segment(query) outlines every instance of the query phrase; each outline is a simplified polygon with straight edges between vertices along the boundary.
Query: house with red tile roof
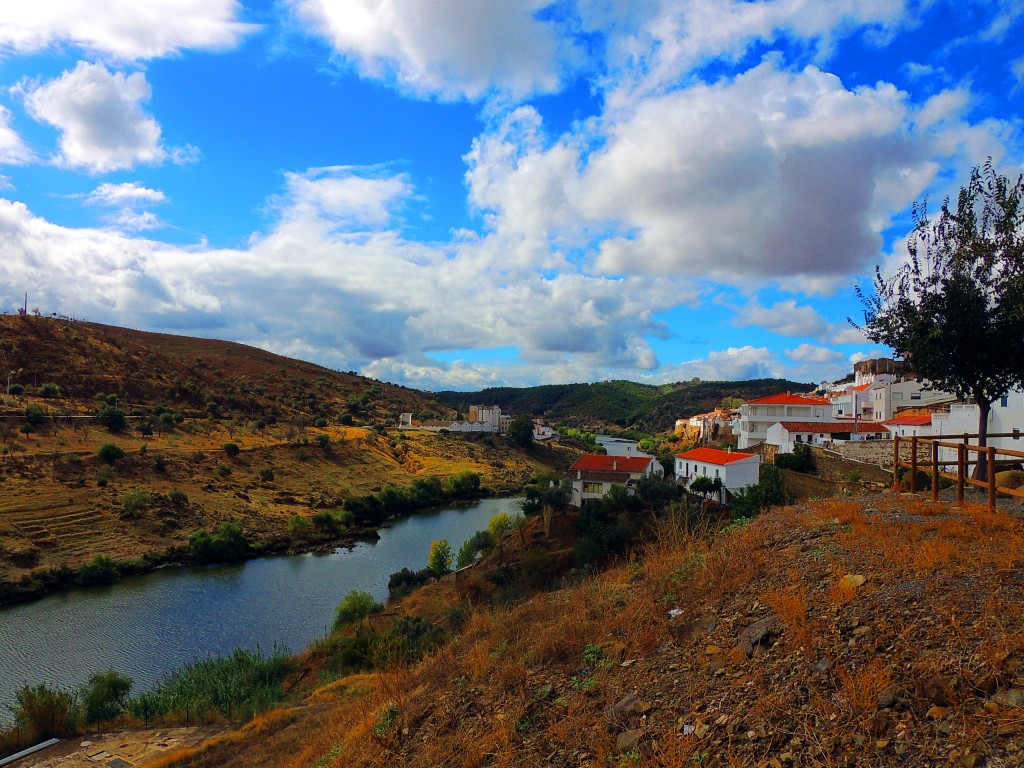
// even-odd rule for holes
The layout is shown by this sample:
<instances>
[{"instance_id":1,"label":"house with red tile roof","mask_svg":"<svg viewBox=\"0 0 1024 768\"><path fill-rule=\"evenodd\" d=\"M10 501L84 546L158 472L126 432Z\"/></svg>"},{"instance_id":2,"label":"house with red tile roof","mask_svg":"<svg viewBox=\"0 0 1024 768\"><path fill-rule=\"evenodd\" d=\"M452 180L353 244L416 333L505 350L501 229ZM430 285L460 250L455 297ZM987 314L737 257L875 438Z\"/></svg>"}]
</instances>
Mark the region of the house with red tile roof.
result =
<instances>
[{"instance_id":1,"label":"house with red tile roof","mask_svg":"<svg viewBox=\"0 0 1024 768\"><path fill-rule=\"evenodd\" d=\"M740 417L738 433L738 449L743 450L767 441L767 429L777 423L789 421L832 421L831 401L827 398L808 395L796 395L784 393L748 401L740 407Z\"/></svg>"},{"instance_id":2,"label":"house with red tile roof","mask_svg":"<svg viewBox=\"0 0 1024 768\"><path fill-rule=\"evenodd\" d=\"M704 476L720 479L723 487L719 501L725 501L727 496L741 489L759 482L760 455L756 454L702 447L675 455L675 475L677 482L688 489L690 485L697 477Z\"/></svg>"},{"instance_id":3,"label":"house with red tile roof","mask_svg":"<svg viewBox=\"0 0 1024 768\"><path fill-rule=\"evenodd\" d=\"M890 436L889 431L885 425L875 422L853 419L845 420L817 421L802 422L798 421L779 422L768 429L766 443L777 446L780 453L792 453L795 447L800 444L815 445L829 445L837 441L853 441L886 439Z\"/></svg>"},{"instance_id":4,"label":"house with red tile roof","mask_svg":"<svg viewBox=\"0 0 1024 768\"><path fill-rule=\"evenodd\" d=\"M621 485L631 494L635 493L636 482L644 476L664 476L664 470L660 463L653 457L622 456L586 454L576 461L568 470L567 476L572 483L572 493L569 502L574 506L579 507L589 500L600 499L616 484Z\"/></svg>"}]
</instances>

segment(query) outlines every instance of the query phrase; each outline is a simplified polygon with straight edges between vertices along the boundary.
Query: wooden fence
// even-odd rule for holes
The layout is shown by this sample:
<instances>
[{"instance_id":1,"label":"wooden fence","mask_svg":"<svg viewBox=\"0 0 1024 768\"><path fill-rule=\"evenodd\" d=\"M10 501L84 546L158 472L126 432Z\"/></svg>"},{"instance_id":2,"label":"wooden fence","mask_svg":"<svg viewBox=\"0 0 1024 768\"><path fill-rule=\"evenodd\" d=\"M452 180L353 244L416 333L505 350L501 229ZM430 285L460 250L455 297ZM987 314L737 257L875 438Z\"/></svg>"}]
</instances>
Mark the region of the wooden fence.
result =
<instances>
[{"instance_id":1,"label":"wooden fence","mask_svg":"<svg viewBox=\"0 0 1024 768\"><path fill-rule=\"evenodd\" d=\"M958 442L945 441L939 438L913 437L894 437L894 456L893 491L899 491L899 467L910 468L910 492L916 493L918 471L930 471L932 500L938 501L939 478L944 477L956 481L958 503L963 503L966 484L987 489L989 510L995 510L997 492L1024 499L1024 488L1012 489L998 486L996 482L997 463L1000 458L1019 463L1024 462L1024 452L986 446L971 445L970 439L977 439L978 435L964 434ZM987 466L987 479L976 479L968 476L972 467L977 466L980 458L979 454L985 454ZM956 459L943 461L938 460L940 447L956 451ZM1000 433L987 435L991 438L1021 438L1021 433L1017 429L1012 433ZM910 444L910 460L900 459L900 444ZM931 459L922 462L919 457L919 450L923 446ZM955 466L955 473L944 470L948 466Z\"/></svg>"}]
</instances>

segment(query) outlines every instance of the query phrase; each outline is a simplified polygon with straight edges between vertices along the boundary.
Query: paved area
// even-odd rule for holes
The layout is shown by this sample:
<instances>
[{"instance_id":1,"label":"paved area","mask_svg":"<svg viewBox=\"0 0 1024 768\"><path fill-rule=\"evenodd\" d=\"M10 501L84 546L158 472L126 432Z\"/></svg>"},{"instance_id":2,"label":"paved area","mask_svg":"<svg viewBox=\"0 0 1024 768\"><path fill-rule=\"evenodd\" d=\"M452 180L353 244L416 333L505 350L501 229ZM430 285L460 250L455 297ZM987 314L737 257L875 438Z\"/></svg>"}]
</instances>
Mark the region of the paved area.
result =
<instances>
[{"instance_id":1,"label":"paved area","mask_svg":"<svg viewBox=\"0 0 1024 768\"><path fill-rule=\"evenodd\" d=\"M172 751L195 746L225 731L226 727L216 726L191 728L171 728L150 730L128 731L67 739L47 750L25 758L14 764L14 768L142 768Z\"/></svg>"}]
</instances>

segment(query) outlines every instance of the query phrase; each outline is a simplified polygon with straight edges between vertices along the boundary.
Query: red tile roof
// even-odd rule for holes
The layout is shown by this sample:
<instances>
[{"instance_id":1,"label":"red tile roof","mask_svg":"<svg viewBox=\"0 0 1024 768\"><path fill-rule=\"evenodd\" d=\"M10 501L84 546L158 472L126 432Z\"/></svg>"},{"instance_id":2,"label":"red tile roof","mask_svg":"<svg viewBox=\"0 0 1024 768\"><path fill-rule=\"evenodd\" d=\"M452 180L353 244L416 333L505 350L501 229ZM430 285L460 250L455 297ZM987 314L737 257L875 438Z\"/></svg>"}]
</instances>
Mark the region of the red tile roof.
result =
<instances>
[{"instance_id":1,"label":"red tile roof","mask_svg":"<svg viewBox=\"0 0 1024 768\"><path fill-rule=\"evenodd\" d=\"M887 425L898 426L923 426L931 424L932 418L932 414L914 414L912 415L898 416L883 422Z\"/></svg>"},{"instance_id":2,"label":"red tile roof","mask_svg":"<svg viewBox=\"0 0 1024 768\"><path fill-rule=\"evenodd\" d=\"M766 397L751 400L746 404L789 405L830 405L830 401L826 398L808 397L783 393Z\"/></svg>"},{"instance_id":3,"label":"red tile roof","mask_svg":"<svg viewBox=\"0 0 1024 768\"><path fill-rule=\"evenodd\" d=\"M755 457L758 454L742 453L710 448L697 448L680 454L676 454L676 458L692 461L704 462L709 464L724 465L738 461Z\"/></svg>"},{"instance_id":4,"label":"red tile roof","mask_svg":"<svg viewBox=\"0 0 1024 768\"><path fill-rule=\"evenodd\" d=\"M861 391L865 390L869 388L873 385L873 381L868 383L857 386L852 387L850 391Z\"/></svg>"},{"instance_id":5,"label":"red tile roof","mask_svg":"<svg viewBox=\"0 0 1024 768\"><path fill-rule=\"evenodd\" d=\"M570 467L570 471L585 471L626 472L631 474L642 473L655 459L651 457L632 457L586 454L579 459Z\"/></svg>"},{"instance_id":6,"label":"red tile roof","mask_svg":"<svg viewBox=\"0 0 1024 768\"><path fill-rule=\"evenodd\" d=\"M808 422L786 421L779 423L790 433L823 433L827 434L838 433L883 433L888 431L886 427L876 422L851 420L843 422Z\"/></svg>"}]
</instances>

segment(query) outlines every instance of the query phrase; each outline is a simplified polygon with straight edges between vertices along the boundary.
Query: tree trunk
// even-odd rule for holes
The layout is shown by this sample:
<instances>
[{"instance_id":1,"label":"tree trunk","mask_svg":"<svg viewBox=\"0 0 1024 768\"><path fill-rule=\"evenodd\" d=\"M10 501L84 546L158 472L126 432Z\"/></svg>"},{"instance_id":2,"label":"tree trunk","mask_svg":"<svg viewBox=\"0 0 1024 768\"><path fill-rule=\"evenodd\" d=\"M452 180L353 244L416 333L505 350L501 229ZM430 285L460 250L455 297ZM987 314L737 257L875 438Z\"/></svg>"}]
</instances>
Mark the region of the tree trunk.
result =
<instances>
[{"instance_id":1,"label":"tree trunk","mask_svg":"<svg viewBox=\"0 0 1024 768\"><path fill-rule=\"evenodd\" d=\"M978 443L979 448L985 448L987 444L988 419L991 409L992 402L976 396L975 401L979 408ZM985 481L988 477L987 452L980 450L973 475L973 479Z\"/></svg>"}]
</instances>

